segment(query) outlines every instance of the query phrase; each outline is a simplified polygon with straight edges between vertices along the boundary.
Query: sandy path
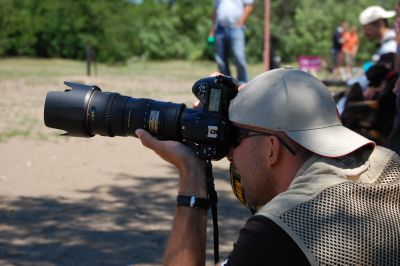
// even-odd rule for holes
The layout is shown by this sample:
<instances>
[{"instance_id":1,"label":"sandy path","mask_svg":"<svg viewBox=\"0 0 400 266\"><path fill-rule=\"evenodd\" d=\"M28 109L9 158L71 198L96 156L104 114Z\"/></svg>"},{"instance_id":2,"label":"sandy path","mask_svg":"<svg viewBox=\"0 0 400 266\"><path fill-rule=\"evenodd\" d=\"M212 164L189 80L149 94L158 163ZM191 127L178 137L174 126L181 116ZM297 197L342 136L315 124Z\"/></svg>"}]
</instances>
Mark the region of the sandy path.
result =
<instances>
[{"instance_id":1,"label":"sandy path","mask_svg":"<svg viewBox=\"0 0 400 266\"><path fill-rule=\"evenodd\" d=\"M41 141L14 139L0 145L0 265L159 265L170 227L176 192L176 171L148 150L141 146L138 140L133 138L114 138L98 137L87 139L61 138L50 141ZM236 202L231 193L226 170L228 165L226 160L214 163L216 183L220 201L219 206L221 249L221 256L227 255L238 230L247 217L247 211ZM208 264L212 265L212 227L209 223Z\"/></svg>"}]
</instances>

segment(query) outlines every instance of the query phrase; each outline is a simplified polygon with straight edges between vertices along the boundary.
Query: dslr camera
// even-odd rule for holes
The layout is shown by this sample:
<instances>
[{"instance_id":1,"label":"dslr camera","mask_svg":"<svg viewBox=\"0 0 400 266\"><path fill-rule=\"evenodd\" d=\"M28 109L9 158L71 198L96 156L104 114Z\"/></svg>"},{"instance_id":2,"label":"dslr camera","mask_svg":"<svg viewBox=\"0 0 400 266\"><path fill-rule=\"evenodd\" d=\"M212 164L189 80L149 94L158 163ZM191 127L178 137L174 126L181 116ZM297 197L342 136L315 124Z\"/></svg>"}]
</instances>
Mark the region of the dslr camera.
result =
<instances>
[{"instance_id":1,"label":"dslr camera","mask_svg":"<svg viewBox=\"0 0 400 266\"><path fill-rule=\"evenodd\" d=\"M96 85L87 85L70 82L64 82L69 88L62 92L49 92L46 97L44 111L44 122L47 127L59 129L66 131L65 136L92 137L97 134L110 137L119 136L135 136L135 130L139 128L146 130L152 135L161 140L172 140L184 143L192 147L199 158L206 160L218 160L222 158L228 153L232 141L235 136L235 130L228 117L229 102L236 96L238 89L238 82L233 78L220 75L215 77L209 77L198 80L192 87L192 92L200 102L199 109L188 108L183 104L172 103L142 98L134 98L111 92L103 92Z\"/></svg>"}]
</instances>

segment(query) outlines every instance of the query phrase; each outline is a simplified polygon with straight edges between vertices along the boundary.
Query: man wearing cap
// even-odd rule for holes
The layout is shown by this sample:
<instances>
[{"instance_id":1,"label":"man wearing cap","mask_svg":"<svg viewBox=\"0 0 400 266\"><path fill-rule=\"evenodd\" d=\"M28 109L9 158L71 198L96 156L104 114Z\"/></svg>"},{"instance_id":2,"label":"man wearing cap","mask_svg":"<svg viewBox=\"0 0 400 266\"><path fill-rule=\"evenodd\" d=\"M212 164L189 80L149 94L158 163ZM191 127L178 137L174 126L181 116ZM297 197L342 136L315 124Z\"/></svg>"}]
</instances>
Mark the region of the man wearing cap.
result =
<instances>
[{"instance_id":1,"label":"man wearing cap","mask_svg":"<svg viewBox=\"0 0 400 266\"><path fill-rule=\"evenodd\" d=\"M395 11L392 10L388 11L379 6L375 5L376 6L371 6L362 11L359 16L359 20L365 35L368 40L377 42L377 49L373 57L373 61L378 61L381 55L388 53L395 53L397 45L396 42L396 34L394 30L389 28L387 19L395 16Z\"/></svg>"},{"instance_id":2,"label":"man wearing cap","mask_svg":"<svg viewBox=\"0 0 400 266\"><path fill-rule=\"evenodd\" d=\"M389 28L388 23L388 18L395 17L395 11L388 11L384 9L380 6L375 5L367 8L362 11L359 16L359 21L362 27L364 34L368 40L376 42L377 48L372 58L372 62L376 63L380 60L383 55L391 53L395 53L397 48L396 39L396 34L394 30ZM368 89L369 81L364 73L363 74L347 81L347 85L353 89L358 90L358 84L360 89L364 92ZM342 113L343 111L343 106L345 106L347 101L347 95L341 99L341 106L338 106L339 112Z\"/></svg>"},{"instance_id":3,"label":"man wearing cap","mask_svg":"<svg viewBox=\"0 0 400 266\"><path fill-rule=\"evenodd\" d=\"M244 197L240 199L251 211L253 215L242 229L232 251L221 265L382 265L387 264L396 265L400 264L400 157L388 149L376 146L373 142L342 126L333 99L325 86L313 76L300 70L278 69L261 74L249 82L230 103L229 118L239 132L227 157L231 164L231 178L243 187ZM164 258L164 265L205 265L207 210L188 206L177 206L172 229ZM162 158L177 167L180 176L178 194L207 199L207 195L203 165L190 148L178 142L157 140L140 128L136 133L144 145L153 150Z\"/></svg>"}]
</instances>

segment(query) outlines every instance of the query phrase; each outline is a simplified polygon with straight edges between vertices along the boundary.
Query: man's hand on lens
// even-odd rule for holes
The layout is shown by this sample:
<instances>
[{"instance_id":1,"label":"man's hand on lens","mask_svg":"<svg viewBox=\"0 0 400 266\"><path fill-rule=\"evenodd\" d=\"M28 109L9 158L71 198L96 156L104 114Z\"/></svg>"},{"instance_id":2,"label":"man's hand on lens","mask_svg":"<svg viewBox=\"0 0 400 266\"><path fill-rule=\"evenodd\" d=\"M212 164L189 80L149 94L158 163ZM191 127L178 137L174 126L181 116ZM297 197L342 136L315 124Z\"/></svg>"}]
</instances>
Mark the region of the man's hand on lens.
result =
<instances>
[{"instance_id":1,"label":"man's hand on lens","mask_svg":"<svg viewBox=\"0 0 400 266\"><path fill-rule=\"evenodd\" d=\"M180 177L179 194L186 195L191 195L199 197L207 197L205 178L204 164L196 155L191 148L179 142L173 141L161 141L153 137L146 131L138 128L135 132L144 146L152 150L164 160L173 165L179 170Z\"/></svg>"}]
</instances>

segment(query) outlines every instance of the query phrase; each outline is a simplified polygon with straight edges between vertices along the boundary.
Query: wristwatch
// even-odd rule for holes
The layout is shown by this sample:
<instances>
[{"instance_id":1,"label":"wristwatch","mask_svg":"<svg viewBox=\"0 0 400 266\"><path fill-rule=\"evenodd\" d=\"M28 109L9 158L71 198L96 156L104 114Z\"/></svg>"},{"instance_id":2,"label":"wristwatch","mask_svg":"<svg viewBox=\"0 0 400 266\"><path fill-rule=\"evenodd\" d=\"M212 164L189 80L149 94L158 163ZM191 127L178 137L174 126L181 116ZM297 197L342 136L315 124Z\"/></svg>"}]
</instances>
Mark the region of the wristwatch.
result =
<instances>
[{"instance_id":1,"label":"wristwatch","mask_svg":"<svg viewBox=\"0 0 400 266\"><path fill-rule=\"evenodd\" d=\"M193 208L206 209L206 210L209 209L210 205L210 202L208 198L200 198L193 196L178 195L177 198L177 206L185 206Z\"/></svg>"}]
</instances>

